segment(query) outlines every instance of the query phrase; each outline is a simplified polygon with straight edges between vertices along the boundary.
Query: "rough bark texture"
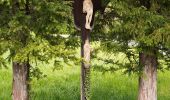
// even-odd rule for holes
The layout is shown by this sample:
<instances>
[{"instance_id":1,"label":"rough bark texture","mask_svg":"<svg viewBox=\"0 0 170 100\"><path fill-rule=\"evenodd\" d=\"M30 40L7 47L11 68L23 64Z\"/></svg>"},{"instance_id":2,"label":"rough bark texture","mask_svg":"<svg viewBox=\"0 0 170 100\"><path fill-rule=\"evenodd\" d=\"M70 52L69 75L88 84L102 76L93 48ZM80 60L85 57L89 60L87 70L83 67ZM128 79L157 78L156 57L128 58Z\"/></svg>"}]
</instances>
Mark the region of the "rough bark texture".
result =
<instances>
[{"instance_id":1,"label":"rough bark texture","mask_svg":"<svg viewBox=\"0 0 170 100\"><path fill-rule=\"evenodd\" d=\"M29 79L29 63L23 63L13 62L13 85L12 96L12 100L29 100L29 94L28 96L29 89L28 89L29 87L29 83L28 85Z\"/></svg>"},{"instance_id":2,"label":"rough bark texture","mask_svg":"<svg viewBox=\"0 0 170 100\"><path fill-rule=\"evenodd\" d=\"M12 100L29 100L29 69L30 67L29 62L29 58L27 62L20 63L18 62L13 62L12 69L13 67L13 78L12 89L13 87L12 92ZM20 9L19 0L12 0L12 9L14 16ZM26 43L27 36L24 32L21 34L20 35L21 38L20 39L24 45L25 47ZM25 7L25 13L27 16L30 12L29 7L29 0L26 0Z\"/></svg>"},{"instance_id":3,"label":"rough bark texture","mask_svg":"<svg viewBox=\"0 0 170 100\"><path fill-rule=\"evenodd\" d=\"M144 53L140 53L139 57L140 56L139 60L140 58L140 64L141 64L143 68L142 70L142 74L139 78L139 91L138 100L157 100L157 57L154 55L149 55Z\"/></svg>"}]
</instances>

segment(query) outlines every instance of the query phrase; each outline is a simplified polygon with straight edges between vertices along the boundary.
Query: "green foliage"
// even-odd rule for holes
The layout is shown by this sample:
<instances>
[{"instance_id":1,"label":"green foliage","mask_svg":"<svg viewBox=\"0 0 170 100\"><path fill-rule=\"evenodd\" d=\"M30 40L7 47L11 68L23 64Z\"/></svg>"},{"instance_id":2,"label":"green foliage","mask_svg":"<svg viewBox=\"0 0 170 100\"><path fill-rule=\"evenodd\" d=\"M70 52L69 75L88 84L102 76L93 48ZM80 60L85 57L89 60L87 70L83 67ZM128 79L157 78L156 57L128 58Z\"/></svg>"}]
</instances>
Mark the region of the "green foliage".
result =
<instances>
[{"instance_id":1,"label":"green foliage","mask_svg":"<svg viewBox=\"0 0 170 100\"><path fill-rule=\"evenodd\" d=\"M62 66L58 63L61 61L65 61L67 63L70 59L76 63L82 61L79 59L75 56L77 47L80 46L79 34L74 29L72 13L72 9L71 4L73 3L69 1L57 0L29 0L29 14L26 14L25 7L26 1L24 0L19 1L19 9L13 15L12 9L12 5L10 0L4 0L0 2L0 15L0 55L9 50L10 52L9 57L6 59L10 60L23 62L29 58L31 62L43 61L48 63L51 59L55 59L54 64L55 66ZM101 19L97 14L95 21L95 25L94 30L91 35L91 41L100 41L100 50L106 51L107 53L114 52L120 52L126 54L126 58L128 59L127 63L123 65L119 63L108 58L103 59L97 58L99 60L103 61L107 64L123 66L127 69L127 72L132 71L137 71L141 68L138 68L138 53L142 51L147 51L146 47L156 48L159 61L164 60L167 66L169 66L169 62L170 34L170 11L170 6L169 0L160 0L162 1L154 0L152 1L149 7L147 7L147 1L135 0L103 0L102 3L105 7L108 3L107 9L105 11L104 19ZM106 70L116 70L120 68L109 67L111 68ZM1 62L4 63L3 57L2 57ZM100 67L104 65L102 65L95 65Z\"/></svg>"},{"instance_id":2,"label":"green foliage","mask_svg":"<svg viewBox=\"0 0 170 100\"><path fill-rule=\"evenodd\" d=\"M0 54L1 56L4 52L9 50L10 52L8 59L13 59L13 61L17 61L22 62L26 61L29 57L30 61L30 63L32 62L36 62L37 60L47 62L52 59L59 58L63 58L67 63L66 59L75 61L78 59L73 55L75 54L75 50L79 45L78 41L78 37L75 37L76 33L73 27L72 19L71 6L70 7L71 2L66 2L68 1L63 2L62 0L29 0L29 14L26 14L25 8L26 2L27 1L23 0L19 1L19 10L15 11L15 15L12 11L12 5L10 1L6 0L7 1L1 1L0 4L0 8L2 8L0 11L1 16L0 17Z\"/></svg>"},{"instance_id":3,"label":"green foliage","mask_svg":"<svg viewBox=\"0 0 170 100\"><path fill-rule=\"evenodd\" d=\"M159 0L153 0L149 6L148 8L146 4L147 2L139 0L111 0L108 7L107 7L105 12L104 19L99 19L101 18L97 16L96 24L94 30L95 31L91 34L93 41L100 41L102 50L112 53L113 52L121 52L127 55L128 61L126 66L124 67L126 68L128 73L131 72L137 72L142 69L140 68L138 60L138 56L139 52L151 52L151 48L155 48L157 51L157 55L160 61L164 59L164 57L169 59L170 32L169 25L170 27L169 12L170 6L168 6L169 4L169 0L157 1ZM161 62L159 68L161 69L165 69L165 65L164 67ZM165 63L169 64L169 60L165 60L164 65ZM170 66L170 65L166 65L166 67ZM133 51L131 50L135 50L135 52Z\"/></svg>"}]
</instances>

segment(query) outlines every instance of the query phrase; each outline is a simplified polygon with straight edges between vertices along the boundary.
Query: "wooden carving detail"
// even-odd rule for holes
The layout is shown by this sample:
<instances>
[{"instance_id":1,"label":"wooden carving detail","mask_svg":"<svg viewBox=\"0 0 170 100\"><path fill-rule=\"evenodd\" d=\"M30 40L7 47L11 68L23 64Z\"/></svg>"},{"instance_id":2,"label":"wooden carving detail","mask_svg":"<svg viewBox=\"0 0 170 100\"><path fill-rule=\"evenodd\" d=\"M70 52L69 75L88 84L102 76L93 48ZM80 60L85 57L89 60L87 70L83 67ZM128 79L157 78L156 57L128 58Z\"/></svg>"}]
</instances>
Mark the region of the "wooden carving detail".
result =
<instances>
[{"instance_id":1,"label":"wooden carving detail","mask_svg":"<svg viewBox=\"0 0 170 100\"><path fill-rule=\"evenodd\" d=\"M77 29L80 30L83 28L89 29L91 28L92 28L94 21L94 17L96 12L98 11L102 12L100 13L103 14L106 7L107 6L102 6L102 0L74 0L73 7L74 22ZM86 2L91 3L86 6L82 6L86 4ZM93 11L86 11L89 9L91 10L93 7ZM85 9L85 7L86 7L89 6L88 9ZM86 21L87 23L87 28L86 25ZM89 24L90 24L90 28L89 28ZM88 19L90 20L85 20Z\"/></svg>"},{"instance_id":2,"label":"wooden carving detail","mask_svg":"<svg viewBox=\"0 0 170 100\"><path fill-rule=\"evenodd\" d=\"M83 3L83 13L86 13L86 21L85 28L91 30L92 29L90 25L91 21L92 21L93 11L93 5L92 0L84 0Z\"/></svg>"}]
</instances>

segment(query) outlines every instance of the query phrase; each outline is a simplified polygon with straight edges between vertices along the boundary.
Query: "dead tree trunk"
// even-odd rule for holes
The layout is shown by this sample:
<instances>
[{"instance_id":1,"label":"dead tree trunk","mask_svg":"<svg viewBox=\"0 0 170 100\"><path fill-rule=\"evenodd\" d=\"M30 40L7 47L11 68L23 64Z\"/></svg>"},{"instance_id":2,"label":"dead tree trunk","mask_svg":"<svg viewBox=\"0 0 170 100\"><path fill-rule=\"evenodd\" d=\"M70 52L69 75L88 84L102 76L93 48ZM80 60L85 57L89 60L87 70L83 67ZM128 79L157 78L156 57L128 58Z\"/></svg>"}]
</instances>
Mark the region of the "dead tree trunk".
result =
<instances>
[{"instance_id":1,"label":"dead tree trunk","mask_svg":"<svg viewBox=\"0 0 170 100\"><path fill-rule=\"evenodd\" d=\"M82 30L81 40L82 38L81 49L81 56L83 59L81 67L81 100L89 100L90 96L90 92L89 94L90 90L90 40L89 42L90 36L90 31L84 28L82 28L81 32Z\"/></svg>"},{"instance_id":2,"label":"dead tree trunk","mask_svg":"<svg viewBox=\"0 0 170 100\"><path fill-rule=\"evenodd\" d=\"M144 53L140 53L139 56L140 56L139 61L140 59L140 63L143 69L142 70L142 74L139 78L139 91L138 100L157 100L157 58L155 54L151 55Z\"/></svg>"},{"instance_id":3,"label":"dead tree trunk","mask_svg":"<svg viewBox=\"0 0 170 100\"><path fill-rule=\"evenodd\" d=\"M85 0L74 0L73 4L73 8L74 22L78 30L81 30L81 41L82 39L81 46L81 56L83 59L81 67L81 100L89 100L90 98L90 92L89 94L90 90L90 30L85 29L86 18L86 14L84 13L83 12L83 1ZM102 12L104 11L105 7L102 7L102 1L100 0L92 0L93 4L93 13L92 20L90 24L90 26L93 26L94 22L94 20L95 12L99 10Z\"/></svg>"},{"instance_id":4,"label":"dead tree trunk","mask_svg":"<svg viewBox=\"0 0 170 100\"><path fill-rule=\"evenodd\" d=\"M29 70L30 66L28 62L26 64L25 62L23 63L13 62L13 82L12 87L13 85L12 96L12 100L29 100L29 88L28 90L29 86L29 82L28 84L29 80Z\"/></svg>"},{"instance_id":5,"label":"dead tree trunk","mask_svg":"<svg viewBox=\"0 0 170 100\"><path fill-rule=\"evenodd\" d=\"M86 18L86 14L84 13L83 12L83 0L74 0L73 7L74 20L75 24L80 31L81 29L81 56L83 59L81 65L82 63L81 68L81 81L80 85L81 95L80 93L81 97L81 100L89 100L90 96L90 68L90 30L85 29ZM92 26L93 22L93 20L91 23ZM93 17L94 19L94 16Z\"/></svg>"}]
</instances>

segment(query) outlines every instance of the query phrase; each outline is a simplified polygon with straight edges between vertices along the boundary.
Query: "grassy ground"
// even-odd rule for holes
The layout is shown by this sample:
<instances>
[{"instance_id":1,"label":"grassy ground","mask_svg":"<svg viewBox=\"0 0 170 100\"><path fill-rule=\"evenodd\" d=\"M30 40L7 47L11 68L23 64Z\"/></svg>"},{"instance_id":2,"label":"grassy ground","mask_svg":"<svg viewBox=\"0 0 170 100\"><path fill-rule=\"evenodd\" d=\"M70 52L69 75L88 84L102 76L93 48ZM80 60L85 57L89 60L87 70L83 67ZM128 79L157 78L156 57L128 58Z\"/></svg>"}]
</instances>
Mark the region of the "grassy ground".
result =
<instances>
[{"instance_id":1,"label":"grassy ground","mask_svg":"<svg viewBox=\"0 0 170 100\"><path fill-rule=\"evenodd\" d=\"M31 100L80 100L79 87L80 82L79 74L80 76L79 69L80 68L74 67L66 67L62 70L52 71L52 69L48 67L44 66L40 68L44 71L44 73L48 75L47 77L39 80L33 79L32 83L31 81L31 86L32 88L30 92L31 94ZM137 98L137 94L138 90L137 87L138 85L137 80L138 80L136 75L128 76L120 74L120 72L112 73L107 73L103 74L99 72L92 72L91 84L91 100L136 100ZM11 100L11 70L9 69L0 69L0 100ZM158 78L158 100L170 100L170 72L167 72L163 73L159 73Z\"/></svg>"}]
</instances>

